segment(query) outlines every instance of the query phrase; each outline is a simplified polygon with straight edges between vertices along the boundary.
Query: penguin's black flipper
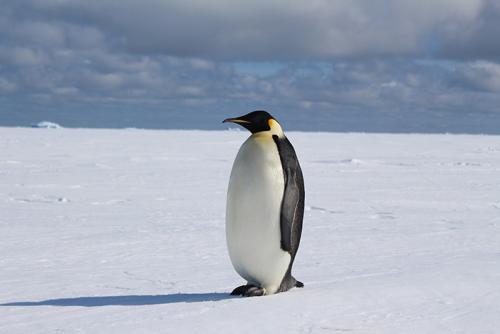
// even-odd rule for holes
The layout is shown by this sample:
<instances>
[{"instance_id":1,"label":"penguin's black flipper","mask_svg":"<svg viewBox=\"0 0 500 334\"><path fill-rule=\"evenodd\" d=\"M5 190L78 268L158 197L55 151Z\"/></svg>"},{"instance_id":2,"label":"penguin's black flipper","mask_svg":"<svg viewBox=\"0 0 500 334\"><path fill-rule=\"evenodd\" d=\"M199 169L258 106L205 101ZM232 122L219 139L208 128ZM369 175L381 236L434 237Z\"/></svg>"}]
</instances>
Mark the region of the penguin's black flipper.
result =
<instances>
[{"instance_id":1,"label":"penguin's black flipper","mask_svg":"<svg viewBox=\"0 0 500 334\"><path fill-rule=\"evenodd\" d=\"M302 230L302 225L304 210L304 199L305 195L303 175L294 148L286 137L282 138L273 134L273 138L278 148L279 153L284 174L285 184L284 192L281 209L281 217L280 221L281 233L281 248L290 253L292 258L291 265L298 249Z\"/></svg>"}]
</instances>

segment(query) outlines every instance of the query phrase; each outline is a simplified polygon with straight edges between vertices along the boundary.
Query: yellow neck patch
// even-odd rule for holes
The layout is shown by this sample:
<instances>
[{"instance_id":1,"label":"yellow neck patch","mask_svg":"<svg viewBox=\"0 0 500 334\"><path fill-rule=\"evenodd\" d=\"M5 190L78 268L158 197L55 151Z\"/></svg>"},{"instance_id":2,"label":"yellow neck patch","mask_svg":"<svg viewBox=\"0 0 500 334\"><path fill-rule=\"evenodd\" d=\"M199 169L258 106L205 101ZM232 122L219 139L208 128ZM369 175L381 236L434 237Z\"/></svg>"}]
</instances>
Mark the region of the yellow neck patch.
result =
<instances>
[{"instance_id":1,"label":"yellow neck patch","mask_svg":"<svg viewBox=\"0 0 500 334\"><path fill-rule=\"evenodd\" d=\"M268 122L268 124L271 129L277 125L275 124L279 124L273 119L269 119Z\"/></svg>"},{"instance_id":2,"label":"yellow neck patch","mask_svg":"<svg viewBox=\"0 0 500 334\"><path fill-rule=\"evenodd\" d=\"M284 137L284 134L282 129L280 125L277 121L273 119L269 119L268 122L269 128L270 126L270 130L269 132L274 135L278 135L280 137Z\"/></svg>"}]
</instances>

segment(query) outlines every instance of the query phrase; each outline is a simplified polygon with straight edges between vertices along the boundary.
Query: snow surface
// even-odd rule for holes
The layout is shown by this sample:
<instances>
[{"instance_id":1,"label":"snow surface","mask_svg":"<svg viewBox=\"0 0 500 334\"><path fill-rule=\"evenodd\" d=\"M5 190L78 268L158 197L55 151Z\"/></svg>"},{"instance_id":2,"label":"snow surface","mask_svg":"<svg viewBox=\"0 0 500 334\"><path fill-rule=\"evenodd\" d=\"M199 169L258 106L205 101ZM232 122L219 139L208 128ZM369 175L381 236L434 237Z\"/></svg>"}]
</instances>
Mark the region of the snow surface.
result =
<instances>
[{"instance_id":1,"label":"snow surface","mask_svg":"<svg viewBox=\"0 0 500 334\"><path fill-rule=\"evenodd\" d=\"M398 333L500 333L500 136L288 133L301 161L306 183L306 210L302 242L296 261L294 275L305 283L305 288L271 296L252 298L231 298L227 293L242 282L231 266L225 245L224 214L227 182L234 156L247 134L239 132L113 130L0 128L0 333Z\"/></svg>"}]
</instances>

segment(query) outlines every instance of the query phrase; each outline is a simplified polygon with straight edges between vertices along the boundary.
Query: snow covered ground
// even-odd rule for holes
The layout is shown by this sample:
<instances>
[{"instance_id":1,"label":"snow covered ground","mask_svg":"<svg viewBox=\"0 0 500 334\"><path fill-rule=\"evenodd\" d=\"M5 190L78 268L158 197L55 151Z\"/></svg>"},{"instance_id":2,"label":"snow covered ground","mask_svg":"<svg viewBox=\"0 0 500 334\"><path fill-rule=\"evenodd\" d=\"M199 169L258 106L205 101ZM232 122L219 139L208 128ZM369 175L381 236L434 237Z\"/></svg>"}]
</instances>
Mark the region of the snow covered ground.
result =
<instances>
[{"instance_id":1,"label":"snow covered ground","mask_svg":"<svg viewBox=\"0 0 500 334\"><path fill-rule=\"evenodd\" d=\"M225 195L231 164L247 132L235 132L0 128L0 333L392 333L500 333L500 136L289 133L301 160L306 182L306 211L303 237L295 267L295 276L305 283L305 288L278 295L255 298L231 298L227 293L242 282L232 268L226 251L224 227Z\"/></svg>"}]
</instances>

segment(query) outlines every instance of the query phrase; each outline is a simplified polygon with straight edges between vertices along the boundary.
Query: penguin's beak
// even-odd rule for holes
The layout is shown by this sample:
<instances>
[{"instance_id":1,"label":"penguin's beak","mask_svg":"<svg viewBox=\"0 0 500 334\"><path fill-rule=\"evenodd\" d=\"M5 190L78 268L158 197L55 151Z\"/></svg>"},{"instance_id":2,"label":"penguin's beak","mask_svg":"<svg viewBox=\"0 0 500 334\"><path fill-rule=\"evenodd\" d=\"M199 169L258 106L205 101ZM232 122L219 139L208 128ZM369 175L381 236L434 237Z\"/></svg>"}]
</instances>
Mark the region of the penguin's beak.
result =
<instances>
[{"instance_id":1,"label":"penguin's beak","mask_svg":"<svg viewBox=\"0 0 500 334\"><path fill-rule=\"evenodd\" d=\"M237 118L228 118L224 120L223 121L222 123L230 122L238 124L251 124L251 122L249 121Z\"/></svg>"}]
</instances>

